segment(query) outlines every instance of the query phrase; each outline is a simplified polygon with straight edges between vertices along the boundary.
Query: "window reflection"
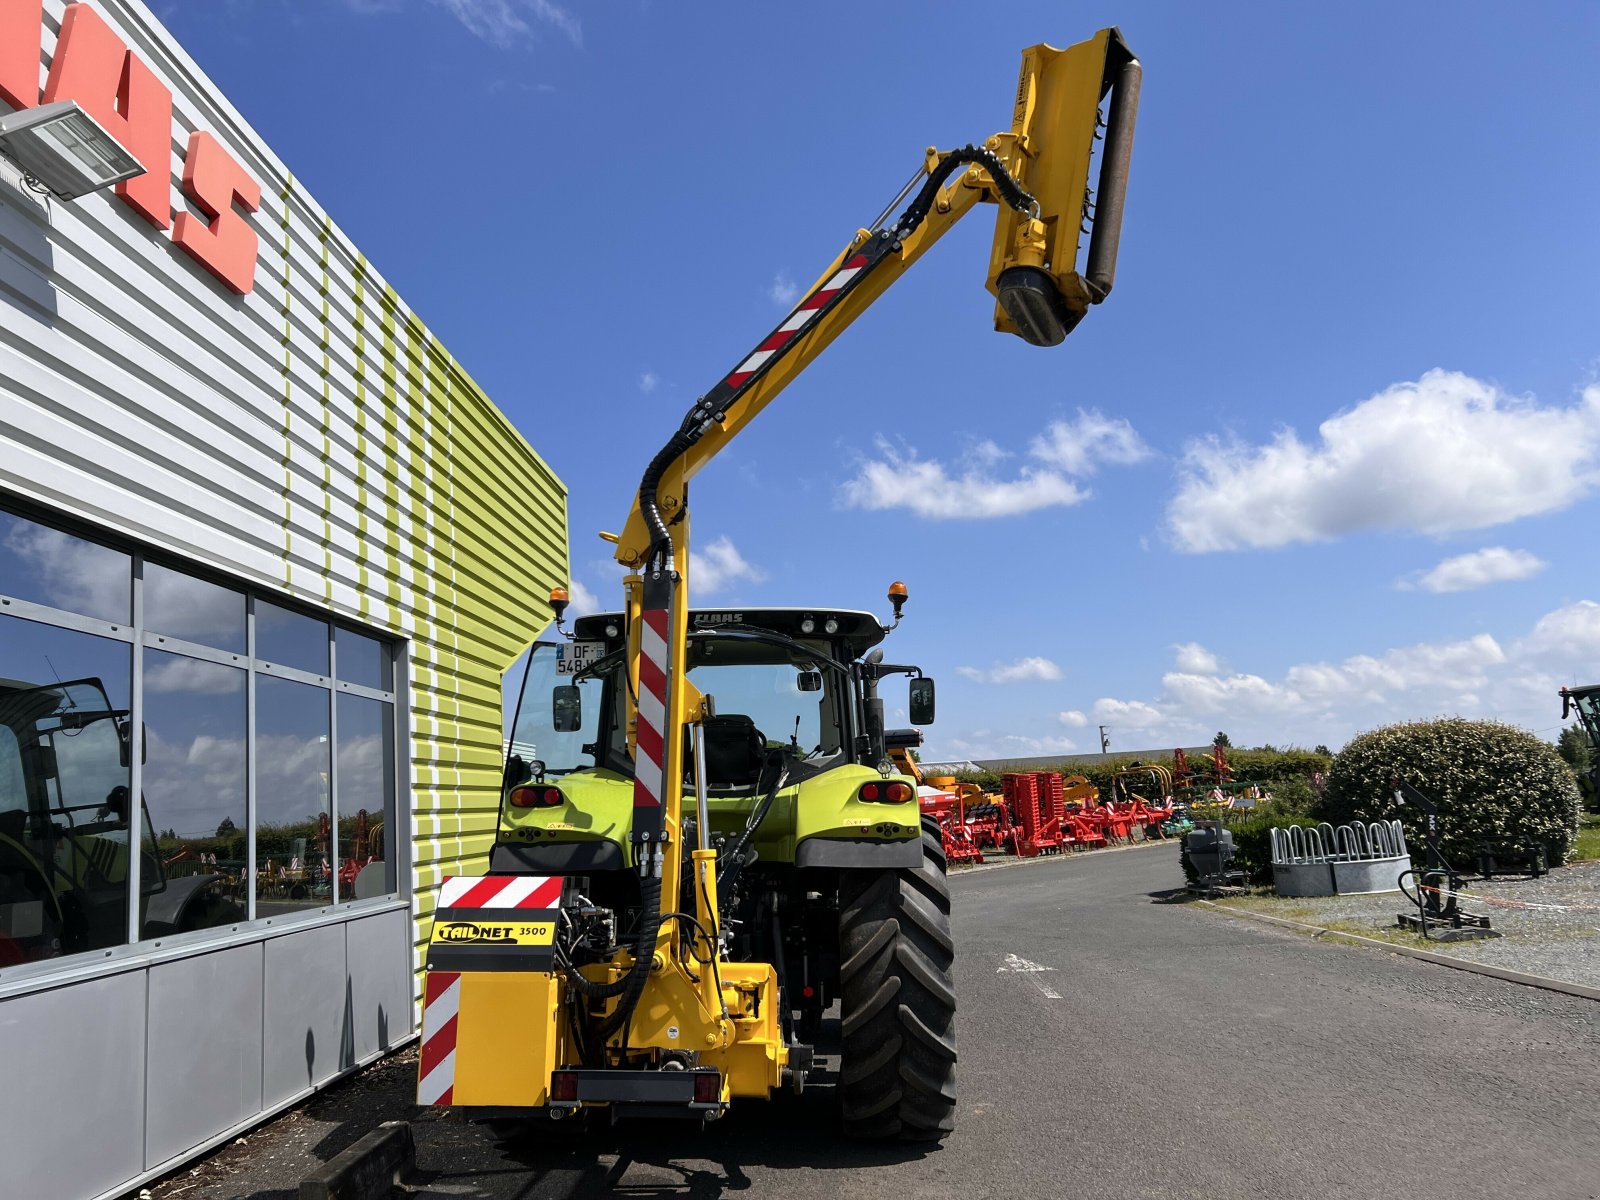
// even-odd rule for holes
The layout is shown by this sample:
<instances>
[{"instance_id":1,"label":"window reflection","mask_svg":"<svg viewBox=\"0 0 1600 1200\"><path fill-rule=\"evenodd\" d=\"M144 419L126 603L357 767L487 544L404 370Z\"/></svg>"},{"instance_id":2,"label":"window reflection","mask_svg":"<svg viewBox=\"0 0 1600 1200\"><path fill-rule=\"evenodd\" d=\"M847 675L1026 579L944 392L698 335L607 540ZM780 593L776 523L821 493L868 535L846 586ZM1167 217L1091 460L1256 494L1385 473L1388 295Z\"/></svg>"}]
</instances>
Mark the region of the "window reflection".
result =
<instances>
[{"instance_id":1,"label":"window reflection","mask_svg":"<svg viewBox=\"0 0 1600 1200\"><path fill-rule=\"evenodd\" d=\"M245 647L245 600L242 593L147 561L143 576L144 626L152 632L242 654Z\"/></svg>"},{"instance_id":2,"label":"window reflection","mask_svg":"<svg viewBox=\"0 0 1600 1200\"><path fill-rule=\"evenodd\" d=\"M349 694L340 694L337 701L337 779L339 795L339 871L341 899L363 899L396 891L394 863L387 850L394 831L395 777L394 705Z\"/></svg>"},{"instance_id":3,"label":"window reflection","mask_svg":"<svg viewBox=\"0 0 1600 1200\"><path fill-rule=\"evenodd\" d=\"M144 749L143 790L151 820L144 844L151 858L161 861L165 886L147 902L142 929L145 938L238 922L247 915L244 881L247 871L246 740L246 673L241 669L159 651L144 651Z\"/></svg>"},{"instance_id":4,"label":"window reflection","mask_svg":"<svg viewBox=\"0 0 1600 1200\"><path fill-rule=\"evenodd\" d=\"M328 674L329 646L329 627L327 621L320 621L258 599L255 604L255 656L258 660L322 675Z\"/></svg>"},{"instance_id":5,"label":"window reflection","mask_svg":"<svg viewBox=\"0 0 1600 1200\"><path fill-rule=\"evenodd\" d=\"M0 512L0 592L20 599L115 623L125 623L130 619L131 599L131 556L5 512Z\"/></svg>"},{"instance_id":6,"label":"window reflection","mask_svg":"<svg viewBox=\"0 0 1600 1200\"><path fill-rule=\"evenodd\" d=\"M0 967L118 945L126 941L130 804L127 705L130 683L130 653L127 644L0 615ZM142 866L146 894L161 884L158 869L148 861Z\"/></svg>"},{"instance_id":7,"label":"window reflection","mask_svg":"<svg viewBox=\"0 0 1600 1200\"><path fill-rule=\"evenodd\" d=\"M389 643L343 628L336 630L337 674L340 680L380 690L388 691L393 689L393 656Z\"/></svg>"},{"instance_id":8,"label":"window reflection","mask_svg":"<svg viewBox=\"0 0 1600 1200\"><path fill-rule=\"evenodd\" d=\"M258 917L331 902L332 891L331 813L329 783L330 761L330 692L308 684L262 675L256 677L256 777L258 804L256 893Z\"/></svg>"}]
</instances>

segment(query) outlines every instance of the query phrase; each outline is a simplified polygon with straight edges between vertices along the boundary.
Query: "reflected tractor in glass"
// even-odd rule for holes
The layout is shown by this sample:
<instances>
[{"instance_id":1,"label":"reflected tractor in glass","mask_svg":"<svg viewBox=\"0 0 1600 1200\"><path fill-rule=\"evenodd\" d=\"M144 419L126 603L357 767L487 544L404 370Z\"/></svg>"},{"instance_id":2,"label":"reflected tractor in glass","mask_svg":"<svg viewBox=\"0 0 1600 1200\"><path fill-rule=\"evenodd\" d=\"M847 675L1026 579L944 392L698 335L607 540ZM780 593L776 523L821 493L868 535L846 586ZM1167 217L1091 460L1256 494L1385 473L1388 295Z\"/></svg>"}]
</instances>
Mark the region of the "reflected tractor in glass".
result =
<instances>
[{"instance_id":1,"label":"reflected tractor in glass","mask_svg":"<svg viewBox=\"0 0 1600 1200\"><path fill-rule=\"evenodd\" d=\"M619 611L581 617L564 633L565 592L551 594L561 638L534 647L514 722L488 875L441 882L427 951L418 1099L494 1123L639 1116L714 1121L734 1102L826 1083L838 1099L845 1134L868 1139L939 1140L955 1127L956 1004L946 860L937 826L923 822L915 783L891 763L882 686L905 675L908 720L921 725L934 719L935 685L916 666L885 661L881 643L900 621L906 586L889 587L890 619L850 608L692 609L690 603L688 481L952 226L983 202L999 209L988 273L996 328L1038 346L1056 346L1112 288L1142 68L1113 28L1062 51L1042 44L1025 50L1010 128L977 146L927 152L912 179L874 224L857 232L785 319L693 406L645 471L622 533L605 535L626 573Z\"/></svg>"}]
</instances>

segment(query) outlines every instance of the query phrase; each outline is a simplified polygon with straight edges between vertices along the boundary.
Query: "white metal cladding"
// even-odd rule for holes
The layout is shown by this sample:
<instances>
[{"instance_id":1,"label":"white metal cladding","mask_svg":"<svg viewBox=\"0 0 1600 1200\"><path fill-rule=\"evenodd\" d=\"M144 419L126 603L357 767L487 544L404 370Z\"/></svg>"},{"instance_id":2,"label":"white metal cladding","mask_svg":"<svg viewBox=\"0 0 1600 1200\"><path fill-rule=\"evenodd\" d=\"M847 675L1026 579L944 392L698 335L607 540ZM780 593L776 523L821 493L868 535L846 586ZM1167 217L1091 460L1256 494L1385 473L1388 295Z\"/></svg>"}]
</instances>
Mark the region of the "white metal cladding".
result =
<instances>
[{"instance_id":1,"label":"white metal cladding","mask_svg":"<svg viewBox=\"0 0 1600 1200\"><path fill-rule=\"evenodd\" d=\"M482 870L497 810L501 738L499 674L547 617L546 590L567 580L565 488L144 6L131 0L89 0L93 7L173 93L173 199L180 212L187 203L175 186L190 132L208 130L262 187L262 207L249 218L260 242L254 290L235 297L110 191L64 205L0 188L0 488L407 638L415 846L411 883L424 913L441 876ZM66 5L46 0L41 85Z\"/></svg>"}]
</instances>

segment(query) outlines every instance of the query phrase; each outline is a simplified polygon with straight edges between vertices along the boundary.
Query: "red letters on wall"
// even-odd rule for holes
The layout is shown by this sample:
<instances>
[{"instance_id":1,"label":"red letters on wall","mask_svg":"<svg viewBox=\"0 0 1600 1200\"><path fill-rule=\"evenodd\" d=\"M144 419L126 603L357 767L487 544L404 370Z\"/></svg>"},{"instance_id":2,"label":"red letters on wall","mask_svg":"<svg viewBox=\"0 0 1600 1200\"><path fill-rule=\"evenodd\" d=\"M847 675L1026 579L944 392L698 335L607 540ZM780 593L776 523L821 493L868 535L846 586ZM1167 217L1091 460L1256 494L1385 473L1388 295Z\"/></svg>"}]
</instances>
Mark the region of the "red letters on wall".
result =
<instances>
[{"instance_id":1,"label":"red letters on wall","mask_svg":"<svg viewBox=\"0 0 1600 1200\"><path fill-rule=\"evenodd\" d=\"M102 17L84 2L67 6L43 95L43 103L74 99L145 166L145 174L117 185L117 194L160 230L172 226L172 95L145 63L129 50ZM180 211L173 232L174 242L234 293L244 295L252 290L258 245L257 235L243 215L259 209L261 188L209 132L192 133L183 159L182 190L207 217L206 222ZM39 103L38 78L41 48L42 0L0 0L0 97L18 109Z\"/></svg>"},{"instance_id":2,"label":"red letters on wall","mask_svg":"<svg viewBox=\"0 0 1600 1200\"><path fill-rule=\"evenodd\" d=\"M210 219L207 225L186 212L177 215L172 240L234 292L242 295L251 290L257 257L257 233L234 208L235 203L247 213L258 210L261 198L260 186L232 159L210 133L196 131L189 138L183 174L183 190Z\"/></svg>"},{"instance_id":3,"label":"red letters on wall","mask_svg":"<svg viewBox=\"0 0 1600 1200\"><path fill-rule=\"evenodd\" d=\"M37 101L41 48L42 0L3 0L0 4L0 96L15 109L31 107Z\"/></svg>"}]
</instances>

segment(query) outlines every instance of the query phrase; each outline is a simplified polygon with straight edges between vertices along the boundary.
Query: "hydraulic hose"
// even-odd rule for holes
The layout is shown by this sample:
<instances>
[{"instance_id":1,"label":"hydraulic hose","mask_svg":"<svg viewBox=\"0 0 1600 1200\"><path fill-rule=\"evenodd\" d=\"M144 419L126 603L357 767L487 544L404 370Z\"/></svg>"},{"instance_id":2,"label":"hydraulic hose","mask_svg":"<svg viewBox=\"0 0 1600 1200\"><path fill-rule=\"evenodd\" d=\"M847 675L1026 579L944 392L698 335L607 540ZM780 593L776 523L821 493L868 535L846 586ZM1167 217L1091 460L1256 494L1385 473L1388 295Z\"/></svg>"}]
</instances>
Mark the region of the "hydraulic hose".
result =
<instances>
[{"instance_id":1,"label":"hydraulic hose","mask_svg":"<svg viewBox=\"0 0 1600 1200\"><path fill-rule=\"evenodd\" d=\"M630 1019L640 999L651 970L657 937L663 919L661 907L661 879L651 873L641 877L643 909L638 933L632 947L634 961L628 973L619 980L604 987L617 989L606 994L620 996L616 1008L599 1026L599 1041L602 1046L618 1030L624 1027Z\"/></svg>"}]
</instances>

